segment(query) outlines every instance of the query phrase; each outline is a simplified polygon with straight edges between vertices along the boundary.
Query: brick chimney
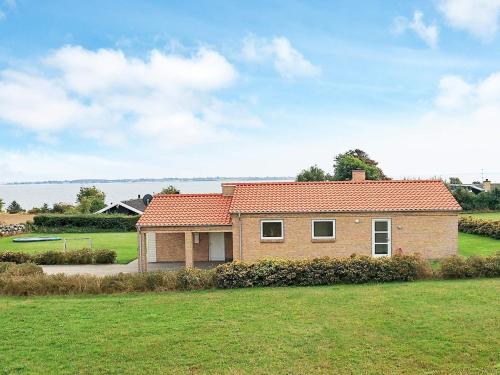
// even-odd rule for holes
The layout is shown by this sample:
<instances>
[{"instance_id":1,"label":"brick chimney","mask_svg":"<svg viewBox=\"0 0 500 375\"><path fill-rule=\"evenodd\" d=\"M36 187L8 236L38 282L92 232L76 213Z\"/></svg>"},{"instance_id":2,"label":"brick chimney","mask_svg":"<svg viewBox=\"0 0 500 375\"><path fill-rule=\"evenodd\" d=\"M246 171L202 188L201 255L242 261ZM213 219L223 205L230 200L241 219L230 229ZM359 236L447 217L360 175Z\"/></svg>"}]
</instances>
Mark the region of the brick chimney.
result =
<instances>
[{"instance_id":1,"label":"brick chimney","mask_svg":"<svg viewBox=\"0 0 500 375\"><path fill-rule=\"evenodd\" d=\"M234 192L236 186L235 184L227 183L223 183L222 186L222 194L225 196L232 196Z\"/></svg>"},{"instance_id":2,"label":"brick chimney","mask_svg":"<svg viewBox=\"0 0 500 375\"><path fill-rule=\"evenodd\" d=\"M352 170L352 181L353 181L357 182L366 180L366 175L365 170L359 169L355 169L357 170Z\"/></svg>"},{"instance_id":3,"label":"brick chimney","mask_svg":"<svg viewBox=\"0 0 500 375\"><path fill-rule=\"evenodd\" d=\"M483 183L483 187L486 192L490 192L491 190L491 181L488 179L486 179Z\"/></svg>"}]
</instances>

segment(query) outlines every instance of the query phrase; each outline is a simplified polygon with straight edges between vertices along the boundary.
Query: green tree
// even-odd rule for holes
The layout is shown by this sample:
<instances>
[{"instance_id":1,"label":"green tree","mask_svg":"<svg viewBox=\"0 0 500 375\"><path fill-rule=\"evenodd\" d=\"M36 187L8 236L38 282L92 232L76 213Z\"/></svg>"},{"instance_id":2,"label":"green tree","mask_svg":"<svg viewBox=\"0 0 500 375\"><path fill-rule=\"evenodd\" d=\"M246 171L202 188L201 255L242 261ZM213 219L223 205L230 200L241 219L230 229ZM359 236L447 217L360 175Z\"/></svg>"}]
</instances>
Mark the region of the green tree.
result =
<instances>
[{"instance_id":1,"label":"green tree","mask_svg":"<svg viewBox=\"0 0 500 375\"><path fill-rule=\"evenodd\" d=\"M61 214L70 213L75 211L75 207L73 205L61 202L57 203L54 203L52 208L51 211L53 213Z\"/></svg>"},{"instance_id":2,"label":"green tree","mask_svg":"<svg viewBox=\"0 0 500 375\"><path fill-rule=\"evenodd\" d=\"M18 202L14 200L11 203L7 208L7 212L10 214L14 214L24 212L23 208L21 206Z\"/></svg>"},{"instance_id":3,"label":"green tree","mask_svg":"<svg viewBox=\"0 0 500 375\"><path fill-rule=\"evenodd\" d=\"M5 204L3 200L3 199L0 198L0 212L4 211L3 210L4 204Z\"/></svg>"},{"instance_id":4,"label":"green tree","mask_svg":"<svg viewBox=\"0 0 500 375\"><path fill-rule=\"evenodd\" d=\"M381 180L386 180L390 179L390 178L386 176L382 170L378 166L378 162L370 158L368 154L364 151L360 149L353 149L355 150L350 150L345 153L347 155L353 156L361 160L367 164L368 165L375 167L377 169Z\"/></svg>"},{"instance_id":5,"label":"green tree","mask_svg":"<svg viewBox=\"0 0 500 375\"><path fill-rule=\"evenodd\" d=\"M452 184L462 184L461 180L459 179L461 178L455 177L450 177L449 179L449 183Z\"/></svg>"},{"instance_id":6,"label":"green tree","mask_svg":"<svg viewBox=\"0 0 500 375\"><path fill-rule=\"evenodd\" d=\"M471 192L463 188L458 188L460 189L457 189L452 193L455 198L462 208L462 209L466 210L470 210L474 209L474 203L475 197L474 193Z\"/></svg>"},{"instance_id":7,"label":"green tree","mask_svg":"<svg viewBox=\"0 0 500 375\"><path fill-rule=\"evenodd\" d=\"M352 177L352 170L359 169L365 170L367 180L384 180L389 179L378 166L378 162L370 158L368 154L362 150L358 149L354 149L341 154L336 155L334 165L334 174L332 179L340 181L345 180L350 180Z\"/></svg>"},{"instance_id":8,"label":"green tree","mask_svg":"<svg viewBox=\"0 0 500 375\"><path fill-rule=\"evenodd\" d=\"M77 195L77 201L78 205L77 210L81 213L93 213L105 207L106 207L105 200L105 193L98 189L94 186L90 187L81 187L79 192Z\"/></svg>"},{"instance_id":9,"label":"green tree","mask_svg":"<svg viewBox=\"0 0 500 375\"><path fill-rule=\"evenodd\" d=\"M325 181L331 179L331 176L324 171L316 165L314 165L307 169L302 170L296 177L296 181L300 182L313 181Z\"/></svg>"},{"instance_id":10,"label":"green tree","mask_svg":"<svg viewBox=\"0 0 500 375\"><path fill-rule=\"evenodd\" d=\"M341 181L344 180L351 180L352 176L352 171L358 169L365 170L366 174L366 179L371 180L378 180L387 179L387 178L376 165L369 164L355 156L346 153L337 155L335 159L333 180Z\"/></svg>"},{"instance_id":11,"label":"green tree","mask_svg":"<svg viewBox=\"0 0 500 375\"><path fill-rule=\"evenodd\" d=\"M161 189L163 190L159 193L162 194L180 194L180 190L178 190L175 186L171 185L168 186L168 187Z\"/></svg>"}]
</instances>

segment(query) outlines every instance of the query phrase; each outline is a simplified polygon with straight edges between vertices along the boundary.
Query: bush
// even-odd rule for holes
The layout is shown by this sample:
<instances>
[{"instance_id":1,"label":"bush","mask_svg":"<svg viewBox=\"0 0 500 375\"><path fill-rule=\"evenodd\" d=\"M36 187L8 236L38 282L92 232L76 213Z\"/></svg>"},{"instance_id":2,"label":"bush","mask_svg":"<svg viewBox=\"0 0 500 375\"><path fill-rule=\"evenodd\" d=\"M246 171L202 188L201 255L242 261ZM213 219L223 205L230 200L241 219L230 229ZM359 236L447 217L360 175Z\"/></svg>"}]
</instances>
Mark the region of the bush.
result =
<instances>
[{"instance_id":1,"label":"bush","mask_svg":"<svg viewBox=\"0 0 500 375\"><path fill-rule=\"evenodd\" d=\"M500 277L500 252L495 255L486 257L473 256L468 258L457 256L453 256L445 259L441 262L440 277L447 279L456 279L478 277Z\"/></svg>"},{"instance_id":2,"label":"bush","mask_svg":"<svg viewBox=\"0 0 500 375\"><path fill-rule=\"evenodd\" d=\"M50 265L66 264L66 260L65 253L60 251L45 251L47 252L33 254L32 257L33 262L37 264Z\"/></svg>"},{"instance_id":3,"label":"bush","mask_svg":"<svg viewBox=\"0 0 500 375\"><path fill-rule=\"evenodd\" d=\"M11 262L19 264L22 263L32 262L33 258L31 254L24 253L20 252L12 252L6 251L8 252L0 252L0 262Z\"/></svg>"},{"instance_id":4,"label":"bush","mask_svg":"<svg viewBox=\"0 0 500 375\"><path fill-rule=\"evenodd\" d=\"M466 217L460 217L459 220L459 226L458 224L459 231L467 233L476 234L486 236L497 239L500 239L500 221L486 220L468 216Z\"/></svg>"},{"instance_id":5,"label":"bush","mask_svg":"<svg viewBox=\"0 0 500 375\"><path fill-rule=\"evenodd\" d=\"M83 248L85 249L76 250L72 250L63 252L65 259L65 263L68 264L90 264L94 263L94 252L90 249L89 249Z\"/></svg>"},{"instance_id":6,"label":"bush","mask_svg":"<svg viewBox=\"0 0 500 375\"><path fill-rule=\"evenodd\" d=\"M364 256L352 256L346 259L326 258L319 258L311 260L265 260L251 263L241 262L235 262L221 265L216 268L217 286L221 288L232 288L266 286L300 286L323 285L342 283L357 284L371 282L409 281L428 277L432 274L429 263L415 255L397 255L392 257L376 258Z\"/></svg>"},{"instance_id":7,"label":"bush","mask_svg":"<svg viewBox=\"0 0 500 375\"><path fill-rule=\"evenodd\" d=\"M34 254L18 252L0 252L0 262L10 262L19 264L32 262L30 263L45 265L68 264L91 264L95 263L100 264L107 264L114 263L116 259L116 252L112 250L100 249L93 251L90 249L79 249L81 250L64 251L48 251Z\"/></svg>"},{"instance_id":8,"label":"bush","mask_svg":"<svg viewBox=\"0 0 500 375\"><path fill-rule=\"evenodd\" d=\"M205 270L192 268L182 269L176 272L176 289L181 290L196 290L203 289L215 287L216 283L216 276L215 271L211 270Z\"/></svg>"},{"instance_id":9,"label":"bush","mask_svg":"<svg viewBox=\"0 0 500 375\"><path fill-rule=\"evenodd\" d=\"M37 215L33 219L33 226L37 231L50 232L82 232L120 232L135 231L139 216L114 215L96 214L66 215L48 214Z\"/></svg>"},{"instance_id":10,"label":"bush","mask_svg":"<svg viewBox=\"0 0 500 375\"><path fill-rule=\"evenodd\" d=\"M49 275L37 273L17 278L0 272L0 295L14 295L19 296L42 295L92 294L104 294L134 292L154 292L174 290L197 290L215 288L215 270L181 270L179 271L155 272L148 273L111 275L102 277L89 275Z\"/></svg>"},{"instance_id":11,"label":"bush","mask_svg":"<svg viewBox=\"0 0 500 375\"><path fill-rule=\"evenodd\" d=\"M94 262L97 264L110 264L115 263L117 256L116 252L113 250L103 249L99 249L94 251Z\"/></svg>"},{"instance_id":12,"label":"bush","mask_svg":"<svg viewBox=\"0 0 500 375\"><path fill-rule=\"evenodd\" d=\"M0 262L0 274L4 273L5 272L11 267L17 263L9 262Z\"/></svg>"},{"instance_id":13,"label":"bush","mask_svg":"<svg viewBox=\"0 0 500 375\"><path fill-rule=\"evenodd\" d=\"M38 275L43 274L43 270L40 266L33 263L24 263L22 264L14 264L7 268L3 274L6 276L25 276Z\"/></svg>"}]
</instances>

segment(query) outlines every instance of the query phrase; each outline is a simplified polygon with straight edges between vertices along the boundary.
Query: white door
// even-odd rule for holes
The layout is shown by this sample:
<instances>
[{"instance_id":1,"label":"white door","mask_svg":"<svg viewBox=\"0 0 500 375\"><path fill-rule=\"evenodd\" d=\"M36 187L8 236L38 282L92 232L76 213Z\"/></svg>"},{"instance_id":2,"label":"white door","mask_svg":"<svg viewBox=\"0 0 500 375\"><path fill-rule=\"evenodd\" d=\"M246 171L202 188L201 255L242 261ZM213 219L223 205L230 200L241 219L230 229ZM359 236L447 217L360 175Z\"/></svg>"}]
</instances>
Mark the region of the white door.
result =
<instances>
[{"instance_id":1,"label":"white door","mask_svg":"<svg viewBox=\"0 0 500 375\"><path fill-rule=\"evenodd\" d=\"M146 254L147 262L156 262L156 233L154 232L146 232Z\"/></svg>"},{"instance_id":2,"label":"white door","mask_svg":"<svg viewBox=\"0 0 500 375\"><path fill-rule=\"evenodd\" d=\"M209 261L225 261L225 250L224 233L209 233Z\"/></svg>"},{"instance_id":3,"label":"white door","mask_svg":"<svg viewBox=\"0 0 500 375\"><path fill-rule=\"evenodd\" d=\"M372 256L376 257L385 256L391 256L391 219L372 219Z\"/></svg>"}]
</instances>

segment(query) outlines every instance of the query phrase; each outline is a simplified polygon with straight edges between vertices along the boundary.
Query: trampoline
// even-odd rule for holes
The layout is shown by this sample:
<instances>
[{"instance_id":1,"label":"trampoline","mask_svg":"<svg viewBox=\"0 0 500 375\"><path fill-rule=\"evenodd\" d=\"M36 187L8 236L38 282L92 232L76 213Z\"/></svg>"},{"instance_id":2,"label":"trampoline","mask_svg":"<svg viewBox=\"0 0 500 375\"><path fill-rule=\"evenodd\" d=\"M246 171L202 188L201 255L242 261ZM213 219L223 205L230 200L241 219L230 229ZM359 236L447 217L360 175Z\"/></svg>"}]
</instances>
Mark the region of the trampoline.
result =
<instances>
[{"instance_id":1,"label":"trampoline","mask_svg":"<svg viewBox=\"0 0 500 375\"><path fill-rule=\"evenodd\" d=\"M20 238L15 238L11 241L15 242L24 243L35 242L54 241L59 241L62 239L59 237L24 237Z\"/></svg>"}]
</instances>

